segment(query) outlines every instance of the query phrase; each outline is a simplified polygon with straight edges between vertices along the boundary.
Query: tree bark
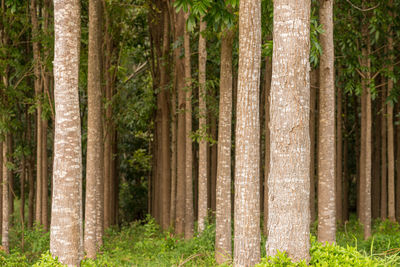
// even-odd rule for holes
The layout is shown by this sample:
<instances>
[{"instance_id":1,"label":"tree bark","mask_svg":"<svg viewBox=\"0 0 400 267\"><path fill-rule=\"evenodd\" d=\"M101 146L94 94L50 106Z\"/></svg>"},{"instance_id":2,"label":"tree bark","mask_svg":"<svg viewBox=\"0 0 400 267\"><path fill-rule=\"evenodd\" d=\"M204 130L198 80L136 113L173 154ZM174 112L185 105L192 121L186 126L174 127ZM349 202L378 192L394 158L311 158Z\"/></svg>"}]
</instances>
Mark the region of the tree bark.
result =
<instances>
[{"instance_id":1,"label":"tree bark","mask_svg":"<svg viewBox=\"0 0 400 267\"><path fill-rule=\"evenodd\" d=\"M394 142L394 137L393 114L393 104L388 102L387 110L388 114L387 118L388 134L387 146L388 150L388 217L390 221L394 222L396 221L395 202L395 173ZM389 73L393 73L393 64L394 60L393 53L394 52L393 45L393 34L392 25L390 25L387 43L388 47L389 59L389 64L388 69ZM387 93L389 97L392 92L394 83L392 78L388 78ZM393 0L389 0L389 16L392 17ZM400 183L400 181L397 182Z\"/></svg>"},{"instance_id":2,"label":"tree bark","mask_svg":"<svg viewBox=\"0 0 400 267\"><path fill-rule=\"evenodd\" d=\"M310 221L311 225L316 219L316 169L315 159L316 153L316 116L317 108L316 104L317 102L317 90L319 87L319 69L313 69L310 73Z\"/></svg>"},{"instance_id":3,"label":"tree bark","mask_svg":"<svg viewBox=\"0 0 400 267\"><path fill-rule=\"evenodd\" d=\"M232 111L232 56L234 32L230 29L225 29L222 34L221 43L220 92L219 114L218 147L218 159L216 189L216 225L215 248L215 256L217 264L222 264L230 260L232 255L231 238L231 145Z\"/></svg>"},{"instance_id":4,"label":"tree bark","mask_svg":"<svg viewBox=\"0 0 400 267\"><path fill-rule=\"evenodd\" d=\"M319 12L320 21L324 28L324 32L320 36L321 45L323 52L320 59L320 66L319 115L318 138L318 233L318 241L323 243L327 242L334 243L336 234L336 209L335 204L336 200L335 191L335 147L335 91L334 68L333 24L333 0L321 0Z\"/></svg>"},{"instance_id":5,"label":"tree bark","mask_svg":"<svg viewBox=\"0 0 400 267\"><path fill-rule=\"evenodd\" d=\"M380 216L382 220L385 220L387 217L388 197L387 196L387 130L386 109L387 107L386 102L387 92L385 86L382 87L381 100L381 155L381 184L380 207Z\"/></svg>"},{"instance_id":6,"label":"tree bark","mask_svg":"<svg viewBox=\"0 0 400 267\"><path fill-rule=\"evenodd\" d=\"M185 149L185 178L186 176L185 185L185 231L184 233L185 239L189 239L193 237L194 229L194 222L193 199L193 176L192 171L193 167L192 142L191 136L192 128L192 103L191 105L192 97L191 72L190 47L190 35L185 26L184 29L184 46L185 54L184 58L185 62L185 89L186 93L185 114L185 138L186 142ZM189 13L185 13L185 21L187 22L188 17Z\"/></svg>"},{"instance_id":7,"label":"tree bark","mask_svg":"<svg viewBox=\"0 0 400 267\"><path fill-rule=\"evenodd\" d=\"M84 249L88 258L94 259L96 256L99 237L97 231L101 231L101 227L96 224L101 223L98 219L99 213L99 208L97 203L100 202L100 191L102 190L103 170L103 161L104 157L103 153L102 110L101 70L101 27L102 23L101 18L101 4L100 0L89 0L89 39L88 72L88 125L86 175L86 187L85 218Z\"/></svg>"},{"instance_id":8,"label":"tree bark","mask_svg":"<svg viewBox=\"0 0 400 267\"><path fill-rule=\"evenodd\" d=\"M259 97L260 74L261 58L261 0L242 0L239 6L239 68L237 104L237 119L235 139L235 186L234 223L234 266L252 266L259 262L260 258L260 194L259 185L260 165L260 144Z\"/></svg>"},{"instance_id":9,"label":"tree bark","mask_svg":"<svg viewBox=\"0 0 400 267\"><path fill-rule=\"evenodd\" d=\"M2 186L2 223L2 249L7 253L9 253L9 236L10 220L9 197L9 175L10 173L7 167L9 150L8 152L8 145L10 134L6 134L5 141L2 142L3 146L2 150L3 154L3 162L2 171L3 181Z\"/></svg>"},{"instance_id":10,"label":"tree bark","mask_svg":"<svg viewBox=\"0 0 400 267\"><path fill-rule=\"evenodd\" d=\"M207 58L206 39L203 35L203 33L206 29L206 22L201 18L199 33L199 114L199 129L202 134L206 134L207 123L206 90L206 66ZM207 151L208 145L205 137L202 137L199 144L199 185L198 204L198 231L201 232L204 230L207 216L208 186L208 166Z\"/></svg>"},{"instance_id":11,"label":"tree bark","mask_svg":"<svg viewBox=\"0 0 400 267\"><path fill-rule=\"evenodd\" d=\"M50 241L50 251L53 257L58 257L60 262L69 266L79 265L80 261L83 257L83 251L82 204L82 170L81 137L78 87L80 40L80 0L54 0L54 9L55 48L54 61L54 88L56 116L55 120L53 188Z\"/></svg>"},{"instance_id":12,"label":"tree bark","mask_svg":"<svg viewBox=\"0 0 400 267\"><path fill-rule=\"evenodd\" d=\"M263 214L264 218L263 219L264 223L263 228L263 233L266 237L268 234L268 184L270 165L270 129L269 125L270 119L270 99L271 87L272 65L272 58L267 57L265 63L266 61L265 80L265 160L264 167L265 165L264 178L264 205Z\"/></svg>"},{"instance_id":13,"label":"tree bark","mask_svg":"<svg viewBox=\"0 0 400 267\"><path fill-rule=\"evenodd\" d=\"M270 172L268 184L269 196L268 239L266 245L267 255L271 256L276 255L277 251L286 251L294 261L309 260L310 236L310 201L309 197L310 183L310 134L309 130L310 100L309 54L310 40L310 8L311 4L309 0L300 1L288 0L286 1L274 1L273 69L272 76L270 118L271 153L270 164Z\"/></svg>"},{"instance_id":14,"label":"tree bark","mask_svg":"<svg viewBox=\"0 0 400 267\"><path fill-rule=\"evenodd\" d=\"M335 172L336 180L336 194L335 192L336 200L336 221L342 224L344 220L343 219L343 170L342 166L343 155L342 157L343 149L342 123L342 91L341 84L337 85L337 90L336 121L336 174Z\"/></svg>"},{"instance_id":15,"label":"tree bark","mask_svg":"<svg viewBox=\"0 0 400 267\"><path fill-rule=\"evenodd\" d=\"M176 211L175 230L176 234L180 235L184 233L185 227L185 176L185 148L186 144L185 119L185 101L186 97L185 92L185 79L184 81L185 64L184 59L180 58L180 49L176 47L175 54L175 67L176 85L176 89L178 96L177 135L177 172ZM176 14L175 29L175 41L184 36L185 19L183 11Z\"/></svg>"}]
</instances>

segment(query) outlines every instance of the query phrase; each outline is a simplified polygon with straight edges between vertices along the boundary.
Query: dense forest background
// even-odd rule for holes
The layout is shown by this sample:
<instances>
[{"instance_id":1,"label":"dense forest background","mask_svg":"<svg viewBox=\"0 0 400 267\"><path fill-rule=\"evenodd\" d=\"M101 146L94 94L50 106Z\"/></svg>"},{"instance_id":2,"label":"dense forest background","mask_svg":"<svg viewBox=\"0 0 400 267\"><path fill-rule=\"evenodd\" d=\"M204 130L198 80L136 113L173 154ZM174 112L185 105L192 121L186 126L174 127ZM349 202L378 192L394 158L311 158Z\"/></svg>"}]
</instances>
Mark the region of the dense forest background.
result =
<instances>
[{"instance_id":1,"label":"dense forest background","mask_svg":"<svg viewBox=\"0 0 400 267\"><path fill-rule=\"evenodd\" d=\"M64 263L75 264L85 250L87 258L95 258L103 241L104 229L122 229L133 224L138 234L168 231L168 238L183 237L191 242L204 230L204 239L211 236L216 255L211 265L227 263L234 257L235 266L251 266L259 262L265 251L260 245L268 235L267 256L282 248L295 260L309 259L310 231L322 242L341 243L341 230L359 221L360 236L366 240L375 234L377 222L396 230L400 221L400 107L399 103L400 47L400 2L396 0L371 1L353 0L272 1L204 0L91 0L87 1L1 0L0 43L0 136L1 140L0 153L2 188L0 193L2 248L7 253L16 249L35 251L29 244L34 235L49 237L54 218L69 217L63 212L70 204L80 216L81 232L72 234L81 247L59 252L57 245L50 246L50 251ZM68 187L61 173L75 167L55 168L70 157L68 148L57 148L57 113L69 118L60 108L73 98L67 96L64 103L56 91L63 69L70 65L75 55L64 49L66 65L56 65L63 60L57 57L57 35L64 24L71 28L65 34L71 40L78 40L78 76L64 84L65 88L77 86L79 117L74 120L80 128L79 145L81 165L73 179L79 187ZM286 228L279 228L285 215L293 219L287 224L295 236L307 237L299 243L276 248L273 242ZM285 15L283 22L308 21L305 29L295 23L285 36L306 35L310 39L300 38L286 44L274 28ZM283 160L276 157L280 141L291 135L293 128L297 137L288 141L288 145L298 142L299 151L308 151L301 157L293 151ZM299 109L299 117L279 117L277 111ZM62 199L60 192L71 193L78 203L52 201ZM71 17L57 17L63 5L71 7ZM285 133L278 126L293 123L292 130ZM307 229L300 233L294 225L307 225ZM278 76L285 72L296 83ZM295 127L299 120L302 132ZM60 218L61 227L68 224ZM310 138L300 138L306 132ZM319 245L313 239L312 248ZM286 66L297 66L291 71ZM286 101L282 106L277 99Z\"/></svg>"}]
</instances>

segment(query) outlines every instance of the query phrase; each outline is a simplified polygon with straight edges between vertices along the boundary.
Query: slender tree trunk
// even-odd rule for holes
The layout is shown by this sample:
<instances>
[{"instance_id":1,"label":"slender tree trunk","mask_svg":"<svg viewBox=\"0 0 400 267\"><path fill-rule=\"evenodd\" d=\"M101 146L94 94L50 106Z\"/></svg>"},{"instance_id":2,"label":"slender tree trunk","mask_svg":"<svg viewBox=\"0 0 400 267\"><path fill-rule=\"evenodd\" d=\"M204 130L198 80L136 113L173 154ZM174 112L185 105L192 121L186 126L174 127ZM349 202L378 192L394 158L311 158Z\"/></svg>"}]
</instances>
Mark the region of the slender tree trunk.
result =
<instances>
[{"instance_id":1,"label":"slender tree trunk","mask_svg":"<svg viewBox=\"0 0 400 267\"><path fill-rule=\"evenodd\" d=\"M21 230L23 234L25 230L25 190L26 170L26 160L25 155L22 155L21 163L20 182L20 191L21 195L20 200L20 216ZM24 233L22 236L21 245L23 251L24 249Z\"/></svg>"},{"instance_id":2,"label":"slender tree trunk","mask_svg":"<svg viewBox=\"0 0 400 267\"><path fill-rule=\"evenodd\" d=\"M192 97L191 72L190 47L190 35L185 26L184 30L185 70L185 87L186 93L185 116L185 138L186 142L185 149L186 153L185 158L185 172L186 176L185 185L185 239L189 239L193 237L194 229L194 222L193 199L193 179L192 172L193 166L192 143L191 135L192 129L192 103L191 105ZM185 20L186 22L189 14L187 12L185 15Z\"/></svg>"},{"instance_id":3,"label":"slender tree trunk","mask_svg":"<svg viewBox=\"0 0 400 267\"><path fill-rule=\"evenodd\" d=\"M221 45L220 97L219 111L218 150L218 159L216 189L216 225L215 248L215 256L217 264L222 264L230 260L232 255L231 238L231 146L232 114L232 54L234 33L233 30L225 29L222 34Z\"/></svg>"},{"instance_id":4,"label":"slender tree trunk","mask_svg":"<svg viewBox=\"0 0 400 267\"><path fill-rule=\"evenodd\" d=\"M210 193L211 209L214 213L216 210L216 188L217 166L218 162L217 157L217 151L218 149L216 144L213 144L210 148L210 181L211 188L210 189ZM211 112L210 115L210 131L211 137L213 140L217 140L217 118L215 114L215 112ZM215 100L217 98L216 93L214 89L212 89L212 96Z\"/></svg>"},{"instance_id":5,"label":"slender tree trunk","mask_svg":"<svg viewBox=\"0 0 400 267\"><path fill-rule=\"evenodd\" d=\"M170 118L170 113L168 101L169 99L169 90L168 86L169 82L169 78L168 74L170 63L169 59L170 41L170 23L169 19L168 8L164 5L163 12L163 31L162 52L161 71L160 69L161 77L160 82L161 92L159 93L160 97L161 117L161 139L162 151L158 153L162 153L162 174L161 178L162 196L162 227L165 231L170 225L170 203L171 189L170 191L171 183L171 172L170 136L169 132Z\"/></svg>"},{"instance_id":6,"label":"slender tree trunk","mask_svg":"<svg viewBox=\"0 0 400 267\"><path fill-rule=\"evenodd\" d=\"M58 257L60 262L69 266L79 265L83 255L82 204L82 170L81 137L78 88L80 37L80 1L76 0L54 0L55 43L54 66L54 88L56 116L55 120L53 186L52 209L50 239L50 251L54 257Z\"/></svg>"},{"instance_id":7,"label":"slender tree trunk","mask_svg":"<svg viewBox=\"0 0 400 267\"><path fill-rule=\"evenodd\" d=\"M396 175L397 179L396 186L396 216L397 222L399 222L400 224L400 125L397 125L396 130ZM400 111L400 107L398 104L397 106L397 112L399 112Z\"/></svg>"},{"instance_id":8,"label":"slender tree trunk","mask_svg":"<svg viewBox=\"0 0 400 267\"><path fill-rule=\"evenodd\" d=\"M320 59L320 68L319 113L318 142L318 236L318 242L324 242L334 243L336 234L336 209L335 204L336 200L335 191L335 136L335 90L334 67L333 25L333 0L321 0L320 5L319 14L320 20L324 28L324 32L320 36L321 45L323 52Z\"/></svg>"},{"instance_id":9,"label":"slender tree trunk","mask_svg":"<svg viewBox=\"0 0 400 267\"><path fill-rule=\"evenodd\" d=\"M385 86L382 87L381 100L381 147L381 184L380 207L380 216L383 221L387 218L387 206L388 202L387 191L387 132L386 107L387 109L386 100L387 95Z\"/></svg>"},{"instance_id":10,"label":"slender tree trunk","mask_svg":"<svg viewBox=\"0 0 400 267\"><path fill-rule=\"evenodd\" d=\"M48 215L48 164L47 143L47 133L48 123L47 119L43 119L41 123L42 123L42 140L41 144L42 146L41 151L42 149L42 161L41 159L42 167L42 188L41 215L41 221L43 225L45 231L47 231L49 226Z\"/></svg>"},{"instance_id":11,"label":"slender tree trunk","mask_svg":"<svg viewBox=\"0 0 400 267\"><path fill-rule=\"evenodd\" d=\"M101 181L103 180L103 158L104 160L102 141L103 141L102 124L102 113L101 68L101 60L100 56L101 50L101 4L100 0L89 0L89 44L88 67L88 134L87 138L86 187L85 218L84 249L87 257L92 259L96 257L98 243L97 230L101 230L97 225L98 221L99 211L97 204L100 200Z\"/></svg>"},{"instance_id":12,"label":"slender tree trunk","mask_svg":"<svg viewBox=\"0 0 400 267\"><path fill-rule=\"evenodd\" d=\"M207 142L205 138L201 138L199 145L199 175L198 214L198 231L201 232L205 229L205 222L207 215L208 187L208 167L207 150L208 146ZM206 134L207 121L206 92L206 66L207 56L206 43L206 39L203 35L203 33L206 29L206 23L202 18L200 23L199 48L199 113L199 129L202 134Z\"/></svg>"},{"instance_id":13,"label":"slender tree trunk","mask_svg":"<svg viewBox=\"0 0 400 267\"><path fill-rule=\"evenodd\" d=\"M369 58L370 50L370 45L368 28L368 24L364 23L362 26L362 34L363 38L366 42L365 46L362 49L362 67L367 70L363 73L362 85L364 101L364 109L362 108L364 115L362 119L361 152L361 158L360 185L360 218L364 228L364 238L366 239L371 236L371 175L372 159L371 161L372 153L372 140L371 136L372 130L372 115L371 94L370 81L371 77L370 70L371 63ZM363 140L363 135L364 137L364 143ZM364 154L363 151L363 146L364 148Z\"/></svg>"},{"instance_id":14,"label":"slender tree trunk","mask_svg":"<svg viewBox=\"0 0 400 267\"><path fill-rule=\"evenodd\" d=\"M33 47L34 69L34 74L35 78L34 81L35 95L37 103L36 132L36 138L37 142L36 151L36 198L35 222L43 224L41 211L42 205L42 161L43 157L42 152L42 122L41 124L42 111L40 99L41 93L42 91L40 75L40 51L38 39L39 31L39 27L37 15L37 4L35 0L31 0L30 5L30 12L32 27L33 39L32 43Z\"/></svg>"},{"instance_id":15,"label":"slender tree trunk","mask_svg":"<svg viewBox=\"0 0 400 267\"><path fill-rule=\"evenodd\" d=\"M10 223L9 194L9 176L10 172L9 172L7 167L8 157L9 152L8 149L8 145L10 134L6 134L5 140L6 141L2 142L3 146L3 165L2 170L3 174L2 193L2 243L2 249L7 253L9 253L9 233Z\"/></svg>"},{"instance_id":16,"label":"slender tree trunk","mask_svg":"<svg viewBox=\"0 0 400 267\"><path fill-rule=\"evenodd\" d=\"M343 222L343 173L342 164L343 156L342 158L343 148L342 125L342 89L340 84L337 88L337 92L336 119L337 117L336 124L336 181L336 219L341 225Z\"/></svg>"},{"instance_id":17,"label":"slender tree trunk","mask_svg":"<svg viewBox=\"0 0 400 267\"><path fill-rule=\"evenodd\" d=\"M179 235L184 233L185 227L185 176L185 147L186 143L185 120L185 102L186 98L185 91L185 82L184 78L185 64L184 60L180 56L180 49L176 47L175 54L175 67L176 85L176 89L178 96L177 135L177 172L176 211L175 232ZM177 40L184 36L185 20L183 11L176 14L175 31L175 39Z\"/></svg>"},{"instance_id":18,"label":"slender tree trunk","mask_svg":"<svg viewBox=\"0 0 400 267\"><path fill-rule=\"evenodd\" d=\"M235 147L235 187L234 226L234 266L252 266L259 262L260 258L260 198L259 194L260 154L259 90L260 78L261 54L261 1L257 0L242 0L239 6L239 67L238 88L237 117Z\"/></svg>"},{"instance_id":19,"label":"slender tree trunk","mask_svg":"<svg viewBox=\"0 0 400 267\"><path fill-rule=\"evenodd\" d=\"M310 223L312 224L316 219L316 184L315 186L316 180L315 178L316 174L316 167L315 163L316 149L316 119L317 105L316 107L317 99L317 89L319 86L319 69L313 69L310 73Z\"/></svg>"},{"instance_id":20,"label":"slender tree trunk","mask_svg":"<svg viewBox=\"0 0 400 267\"><path fill-rule=\"evenodd\" d=\"M377 98L375 101L374 117L373 134L373 154L374 152L372 171L372 219L376 219L380 217L380 200L381 178L380 174L381 170L380 171L381 149L381 116L380 111L382 107L380 103L382 102L380 98Z\"/></svg>"},{"instance_id":21,"label":"slender tree trunk","mask_svg":"<svg viewBox=\"0 0 400 267\"><path fill-rule=\"evenodd\" d=\"M33 225L34 217L34 196L35 192L34 187L33 163L33 155L30 155L28 159L27 166L28 181L29 185L28 206L28 228L31 229ZM32 137L31 120L32 117L28 114L27 117L27 140L29 140L30 141Z\"/></svg>"},{"instance_id":22,"label":"slender tree trunk","mask_svg":"<svg viewBox=\"0 0 400 267\"><path fill-rule=\"evenodd\" d=\"M269 57L267 57L265 63L266 61L265 80L265 160L264 167L265 165L264 178L264 205L263 214L264 218L263 219L264 223L263 228L263 233L266 237L268 234L268 184L270 165L270 129L269 125L270 117L270 95L271 87L272 65L272 59Z\"/></svg>"},{"instance_id":23,"label":"slender tree trunk","mask_svg":"<svg viewBox=\"0 0 400 267\"><path fill-rule=\"evenodd\" d=\"M394 146L394 137L393 114L393 104L389 102L387 107L388 115L387 117L388 135L387 145L388 149L388 219L394 222L396 221L395 206L395 169ZM389 65L388 69L389 73L393 73L393 64L394 60L393 53L394 52L393 45L393 34L392 25L390 25L389 33L387 42L388 46L389 60ZM394 83L392 78L389 78L387 87L388 93L387 91L388 96L392 94L393 87ZM391 8L393 7L393 0L389 0L389 16L393 16ZM400 181L397 182L400 183Z\"/></svg>"},{"instance_id":24,"label":"slender tree trunk","mask_svg":"<svg viewBox=\"0 0 400 267\"><path fill-rule=\"evenodd\" d=\"M176 203L177 181L177 124L176 119L177 121L176 106L176 81L177 79L174 75L174 82L171 94L171 127L171 173L171 196L170 204L171 202L170 211L170 226L174 226L175 221L176 207Z\"/></svg>"},{"instance_id":25,"label":"slender tree trunk","mask_svg":"<svg viewBox=\"0 0 400 267\"><path fill-rule=\"evenodd\" d=\"M310 138L309 127L310 103L309 52L310 42L309 38L310 32L310 8L311 4L309 0L299 1L274 1L273 69L272 76L270 118L271 153L270 164L270 174L268 184L269 200L268 238L266 246L267 255L275 255L278 251L286 251L291 258L296 261L309 259L310 237L310 201L309 197L310 183ZM295 29L288 25L295 25ZM296 53L292 52L296 49Z\"/></svg>"}]
</instances>

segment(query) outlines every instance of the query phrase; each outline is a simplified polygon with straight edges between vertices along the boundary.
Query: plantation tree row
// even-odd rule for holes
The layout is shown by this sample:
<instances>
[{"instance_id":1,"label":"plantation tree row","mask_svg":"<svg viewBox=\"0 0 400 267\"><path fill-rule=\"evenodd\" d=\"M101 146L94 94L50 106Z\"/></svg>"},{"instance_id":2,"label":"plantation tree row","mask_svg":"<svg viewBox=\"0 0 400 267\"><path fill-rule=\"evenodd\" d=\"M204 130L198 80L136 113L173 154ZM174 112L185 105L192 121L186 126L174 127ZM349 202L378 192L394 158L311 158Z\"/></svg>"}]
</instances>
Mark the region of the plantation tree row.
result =
<instances>
[{"instance_id":1,"label":"plantation tree row","mask_svg":"<svg viewBox=\"0 0 400 267\"><path fill-rule=\"evenodd\" d=\"M334 243L336 238L336 225L345 223L355 213L363 226L365 239L371 236L371 221L377 218L400 222L400 135L398 94L400 21L397 16L400 6L397 1L269 0L214 1L206 0L91 0L82 2L78 0L1 0L0 45L1 106L0 111L1 240L4 251L10 251L10 227L41 227L42 231L50 231L50 252L64 264L75 267L83 257L95 258L103 241L104 230L152 215L164 230L172 229L176 235L189 239L205 230L208 224L216 222L215 257L218 264L233 262L235 266L252 266L259 262L261 249L272 255L284 250L295 261L309 260L310 225L318 219L318 241ZM266 248L260 248L261 234L267 237Z\"/></svg>"}]
</instances>

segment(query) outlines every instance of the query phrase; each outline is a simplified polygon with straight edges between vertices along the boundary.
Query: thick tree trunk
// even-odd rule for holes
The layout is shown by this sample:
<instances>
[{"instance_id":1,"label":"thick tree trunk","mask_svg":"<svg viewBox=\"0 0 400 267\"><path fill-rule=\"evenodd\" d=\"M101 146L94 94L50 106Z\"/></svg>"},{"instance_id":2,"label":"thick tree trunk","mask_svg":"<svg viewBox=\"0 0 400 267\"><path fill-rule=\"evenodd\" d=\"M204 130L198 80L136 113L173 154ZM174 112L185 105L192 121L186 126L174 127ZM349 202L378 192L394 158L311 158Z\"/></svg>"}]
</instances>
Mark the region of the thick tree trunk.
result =
<instances>
[{"instance_id":1,"label":"thick tree trunk","mask_svg":"<svg viewBox=\"0 0 400 267\"><path fill-rule=\"evenodd\" d=\"M222 264L230 260L232 255L231 238L231 146L232 114L232 58L233 40L234 34L233 30L226 29L222 34L221 45L220 95L219 111L218 150L218 159L216 189L216 225L215 248L215 256L217 264Z\"/></svg>"},{"instance_id":2,"label":"thick tree trunk","mask_svg":"<svg viewBox=\"0 0 400 267\"><path fill-rule=\"evenodd\" d=\"M260 156L259 86L260 82L261 50L261 0L242 0L239 6L239 68L237 104L237 120L235 138L235 186L234 223L234 266L252 266L259 262L260 258L260 198L259 194Z\"/></svg>"},{"instance_id":3,"label":"thick tree trunk","mask_svg":"<svg viewBox=\"0 0 400 267\"><path fill-rule=\"evenodd\" d=\"M268 183L269 195L268 239L266 245L267 255L275 255L278 251L286 251L291 258L296 261L309 259L310 237L310 201L309 197L310 183L310 137L309 128L310 102L309 53L310 42L309 38L310 32L310 8L311 4L309 0L300 1L291 0L285 1L274 1L274 31L273 40L274 44L270 112L270 131L271 145L270 174Z\"/></svg>"},{"instance_id":4,"label":"thick tree trunk","mask_svg":"<svg viewBox=\"0 0 400 267\"><path fill-rule=\"evenodd\" d=\"M176 89L178 96L177 135L177 170L176 211L175 230L176 234L183 234L185 229L185 165L185 146L186 142L185 121L185 101L186 97L185 92L185 79L184 81L185 64L184 59L180 58L180 48L176 48L175 53L175 67L176 85ZM185 20L183 11L176 14L175 31L175 40L182 38L184 34Z\"/></svg>"},{"instance_id":5,"label":"thick tree trunk","mask_svg":"<svg viewBox=\"0 0 400 267\"><path fill-rule=\"evenodd\" d=\"M321 45L323 52L320 59L320 68L319 73L320 77L319 104L318 148L318 242L324 242L334 243L336 238L336 209L335 204L336 200L335 193L335 156L336 152L335 139L335 89L334 66L333 26L333 0L321 0L320 5L319 14L320 20L324 28L324 32L320 36Z\"/></svg>"},{"instance_id":6,"label":"thick tree trunk","mask_svg":"<svg viewBox=\"0 0 400 267\"><path fill-rule=\"evenodd\" d=\"M185 114L185 138L186 142L185 149L185 178L186 176L185 185L185 231L184 233L185 239L189 239L193 237L194 229L194 222L193 199L193 175L192 171L193 167L193 158L191 133L192 131L192 103L191 105L192 97L191 72L190 47L190 35L185 26L184 29L184 46L185 54L184 58L185 62L185 89L186 93ZM185 21L187 21L189 13L185 13Z\"/></svg>"},{"instance_id":7,"label":"thick tree trunk","mask_svg":"<svg viewBox=\"0 0 400 267\"><path fill-rule=\"evenodd\" d=\"M50 251L54 257L58 257L60 262L69 266L79 265L83 255L82 204L82 170L81 137L78 88L80 37L80 0L54 0L55 51L54 58L54 77L55 83L54 87L56 117L55 122L54 151L53 186L52 209L50 239Z\"/></svg>"},{"instance_id":8,"label":"thick tree trunk","mask_svg":"<svg viewBox=\"0 0 400 267\"><path fill-rule=\"evenodd\" d=\"M207 142L205 138L201 138L199 145L199 170L198 211L198 231L201 232L205 229L205 222L207 215L208 187L208 165L207 152L208 146ZM199 113L199 129L202 134L206 134L207 121L206 92L206 66L207 56L206 43L206 39L203 35L203 33L206 29L206 22L202 20L200 23L199 48Z\"/></svg>"},{"instance_id":9,"label":"thick tree trunk","mask_svg":"<svg viewBox=\"0 0 400 267\"><path fill-rule=\"evenodd\" d=\"M99 237L97 231L101 231L100 227L96 223L102 223L98 220L99 212L99 208L97 203L100 202L100 191L102 190L103 170L103 161L104 157L103 153L102 110L101 70L101 27L102 23L101 18L101 4L100 0L89 0L89 44L88 67L88 125L87 148L86 171L86 186L85 217L84 248L87 257L92 259L96 257Z\"/></svg>"}]
</instances>

